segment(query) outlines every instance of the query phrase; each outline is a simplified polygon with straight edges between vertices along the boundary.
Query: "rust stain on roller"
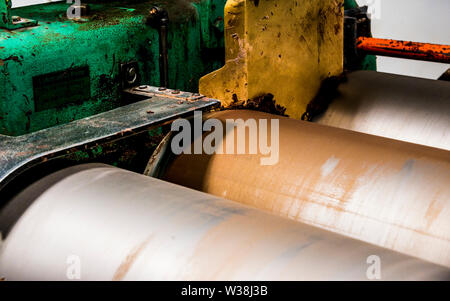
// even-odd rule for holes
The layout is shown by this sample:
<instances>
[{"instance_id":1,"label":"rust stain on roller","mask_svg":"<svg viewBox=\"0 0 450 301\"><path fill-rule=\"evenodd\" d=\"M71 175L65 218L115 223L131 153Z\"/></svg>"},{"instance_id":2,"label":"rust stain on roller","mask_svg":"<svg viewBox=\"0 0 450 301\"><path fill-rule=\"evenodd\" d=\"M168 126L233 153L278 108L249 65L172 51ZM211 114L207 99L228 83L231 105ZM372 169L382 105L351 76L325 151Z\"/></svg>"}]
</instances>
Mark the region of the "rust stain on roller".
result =
<instances>
[{"instance_id":1,"label":"rust stain on roller","mask_svg":"<svg viewBox=\"0 0 450 301\"><path fill-rule=\"evenodd\" d=\"M450 45L444 45L425 43L406 41L402 41L387 39L360 37L357 41L357 48L361 51L371 54L418 60L446 63L450 63Z\"/></svg>"},{"instance_id":2,"label":"rust stain on roller","mask_svg":"<svg viewBox=\"0 0 450 301\"><path fill-rule=\"evenodd\" d=\"M181 154L170 161L162 179L256 207L299 221L450 267L450 170L450 152L389 139L291 119L258 112L240 110L211 113L207 118L215 118L223 122L228 119L264 119L279 119L279 162L272 166L262 166L259 159L266 155L240 155L234 154L193 155ZM226 144L226 136L221 143Z\"/></svg>"},{"instance_id":3,"label":"rust stain on roller","mask_svg":"<svg viewBox=\"0 0 450 301\"><path fill-rule=\"evenodd\" d=\"M444 208L444 204L440 203L436 200L433 200L430 204L426 213L426 216L427 228L430 228L432 224L438 217Z\"/></svg>"},{"instance_id":4,"label":"rust stain on roller","mask_svg":"<svg viewBox=\"0 0 450 301\"><path fill-rule=\"evenodd\" d=\"M151 237L148 238L148 239L143 242L133 250L132 251L131 253L127 255L125 259L120 265L117 269L112 279L112 281L121 281L125 277L129 270L136 260L140 253L144 250L151 239Z\"/></svg>"}]
</instances>

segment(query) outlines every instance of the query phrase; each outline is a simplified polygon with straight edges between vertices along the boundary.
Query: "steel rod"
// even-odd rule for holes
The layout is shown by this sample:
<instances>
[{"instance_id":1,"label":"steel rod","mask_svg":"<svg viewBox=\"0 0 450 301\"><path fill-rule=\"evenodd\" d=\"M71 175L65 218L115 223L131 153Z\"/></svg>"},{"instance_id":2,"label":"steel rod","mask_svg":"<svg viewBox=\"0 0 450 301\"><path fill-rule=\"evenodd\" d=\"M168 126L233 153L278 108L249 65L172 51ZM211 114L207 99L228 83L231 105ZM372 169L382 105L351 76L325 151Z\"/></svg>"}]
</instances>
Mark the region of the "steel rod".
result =
<instances>
[{"instance_id":1,"label":"steel rod","mask_svg":"<svg viewBox=\"0 0 450 301\"><path fill-rule=\"evenodd\" d=\"M450 45L444 45L395 40L364 37L360 37L357 41L357 49L366 53L370 54L393 57L417 60L445 63L450 63Z\"/></svg>"}]
</instances>

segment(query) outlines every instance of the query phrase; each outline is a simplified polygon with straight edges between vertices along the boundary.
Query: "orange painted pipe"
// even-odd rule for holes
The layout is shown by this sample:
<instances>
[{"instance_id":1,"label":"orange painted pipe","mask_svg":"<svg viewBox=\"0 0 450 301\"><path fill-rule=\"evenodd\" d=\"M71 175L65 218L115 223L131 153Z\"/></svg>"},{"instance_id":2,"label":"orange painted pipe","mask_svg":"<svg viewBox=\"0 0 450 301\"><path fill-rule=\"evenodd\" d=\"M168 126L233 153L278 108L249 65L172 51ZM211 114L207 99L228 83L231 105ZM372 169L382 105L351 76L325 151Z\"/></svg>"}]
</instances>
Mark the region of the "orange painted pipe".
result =
<instances>
[{"instance_id":1,"label":"orange painted pipe","mask_svg":"<svg viewBox=\"0 0 450 301\"><path fill-rule=\"evenodd\" d=\"M422 43L406 41L402 41L387 39L360 37L357 41L357 49L370 54L386 56L409 59L445 63L450 63L450 45L443 45L426 43Z\"/></svg>"}]
</instances>

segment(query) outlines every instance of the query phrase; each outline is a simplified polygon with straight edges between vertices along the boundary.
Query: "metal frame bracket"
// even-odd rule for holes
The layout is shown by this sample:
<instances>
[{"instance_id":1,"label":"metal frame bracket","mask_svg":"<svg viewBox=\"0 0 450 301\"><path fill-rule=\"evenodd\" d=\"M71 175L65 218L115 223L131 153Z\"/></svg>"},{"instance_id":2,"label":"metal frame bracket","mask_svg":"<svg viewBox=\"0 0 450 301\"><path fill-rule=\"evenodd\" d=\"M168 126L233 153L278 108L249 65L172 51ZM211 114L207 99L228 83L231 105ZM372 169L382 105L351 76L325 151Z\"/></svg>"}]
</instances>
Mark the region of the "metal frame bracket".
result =
<instances>
[{"instance_id":1,"label":"metal frame bracket","mask_svg":"<svg viewBox=\"0 0 450 301\"><path fill-rule=\"evenodd\" d=\"M71 154L81 148L95 144L122 139L171 122L179 117L186 117L197 110L210 110L221 105L218 100L208 98L200 94L149 86L141 86L124 90L125 93L137 95L144 99L103 113L62 125L42 130L21 136L15 137L0 135L0 191L12 180L17 176L28 169L51 159Z\"/></svg>"}]
</instances>

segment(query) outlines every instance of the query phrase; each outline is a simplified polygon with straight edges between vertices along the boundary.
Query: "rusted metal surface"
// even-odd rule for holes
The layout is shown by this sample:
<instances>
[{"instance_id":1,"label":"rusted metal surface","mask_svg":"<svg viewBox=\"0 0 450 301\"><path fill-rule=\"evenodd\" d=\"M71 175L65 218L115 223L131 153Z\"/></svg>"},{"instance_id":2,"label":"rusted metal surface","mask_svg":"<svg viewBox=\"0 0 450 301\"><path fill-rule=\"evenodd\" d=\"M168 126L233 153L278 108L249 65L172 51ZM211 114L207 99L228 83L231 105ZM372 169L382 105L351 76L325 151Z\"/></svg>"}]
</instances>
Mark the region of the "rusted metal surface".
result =
<instances>
[{"instance_id":1,"label":"rusted metal surface","mask_svg":"<svg viewBox=\"0 0 450 301\"><path fill-rule=\"evenodd\" d=\"M223 122L227 119L279 119L279 162L272 166L262 166L259 161L266 155L232 155L228 154L198 155L181 154L155 166L165 166L157 174L161 179L249 205L286 217L436 263L450 267L450 152L403 142L252 111L224 111L208 115L209 118L217 118Z\"/></svg>"},{"instance_id":2,"label":"rusted metal surface","mask_svg":"<svg viewBox=\"0 0 450 301\"><path fill-rule=\"evenodd\" d=\"M9 280L68 280L72 270L78 268L69 261L79 259L79 280L368 280L369 256L379 256L381 266L380 275L382 280L449 280L450 274L449 269L300 223L293 222L237 203L127 171L107 166L87 165L76 167L53 174L36 183L20 194L13 202L33 202L3 241L0 257L0 275Z\"/></svg>"},{"instance_id":3,"label":"rusted metal surface","mask_svg":"<svg viewBox=\"0 0 450 301\"><path fill-rule=\"evenodd\" d=\"M450 45L443 45L435 44L393 40L389 39L384 39L364 37L360 37L357 41L357 49L364 52L377 55L394 57L417 60L445 63L450 63Z\"/></svg>"},{"instance_id":4,"label":"rusted metal surface","mask_svg":"<svg viewBox=\"0 0 450 301\"><path fill-rule=\"evenodd\" d=\"M31 167L55 157L77 151L89 145L116 139L120 139L146 130L150 128L170 121L181 116L191 113L195 110L204 110L220 105L217 100L210 99L196 93L180 92L173 94L174 90L166 89L162 90L158 87L142 86L142 88L134 88L126 90L127 93L141 96L144 100L121 107L107 112L59 126L17 137L11 137L0 135L0 190L19 173Z\"/></svg>"},{"instance_id":5,"label":"rusted metal surface","mask_svg":"<svg viewBox=\"0 0 450 301\"><path fill-rule=\"evenodd\" d=\"M325 92L332 97L328 102L324 101L328 108L323 108L324 113L317 116L312 116L312 121L325 125L341 128L433 147L450 150L450 82L415 78L398 75L366 71L349 73L345 81L339 84L336 92L329 90Z\"/></svg>"}]
</instances>

